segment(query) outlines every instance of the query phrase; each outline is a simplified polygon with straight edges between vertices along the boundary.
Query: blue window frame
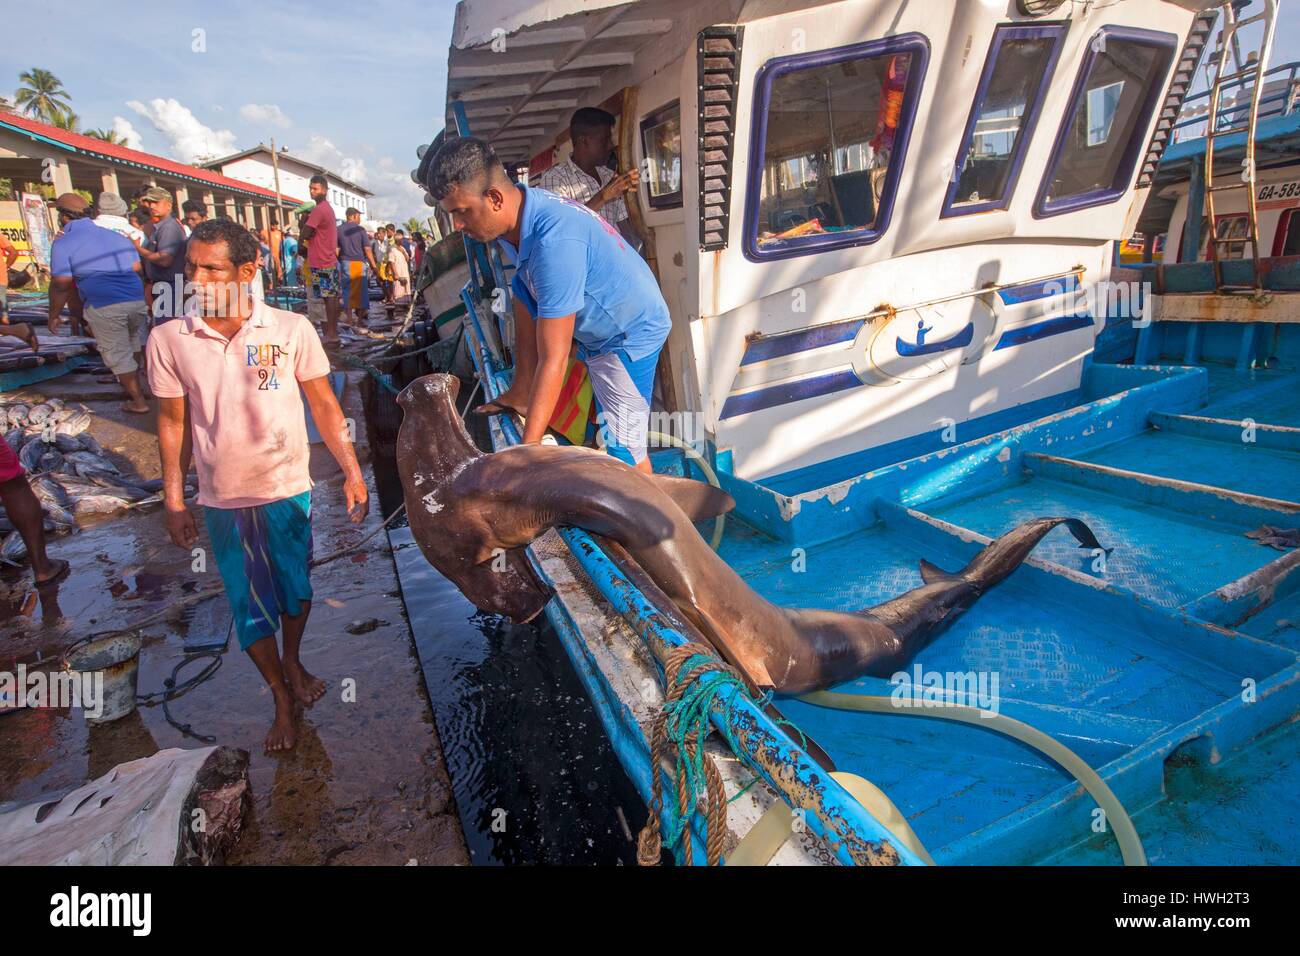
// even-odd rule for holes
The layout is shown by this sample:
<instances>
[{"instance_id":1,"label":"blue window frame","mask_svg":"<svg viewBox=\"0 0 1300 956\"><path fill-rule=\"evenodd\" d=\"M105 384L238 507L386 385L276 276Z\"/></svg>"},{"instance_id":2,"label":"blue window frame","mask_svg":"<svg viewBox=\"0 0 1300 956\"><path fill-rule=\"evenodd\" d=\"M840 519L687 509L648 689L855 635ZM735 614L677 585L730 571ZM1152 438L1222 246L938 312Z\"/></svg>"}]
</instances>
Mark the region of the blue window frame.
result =
<instances>
[{"instance_id":1,"label":"blue window frame","mask_svg":"<svg viewBox=\"0 0 1300 956\"><path fill-rule=\"evenodd\" d=\"M1032 212L1038 218L1067 213L1116 201L1127 191L1146 141L1150 120L1164 93L1179 39L1172 34L1126 27L1104 26L1093 36L1072 91L1069 107L1056 138L1051 157Z\"/></svg>"},{"instance_id":2,"label":"blue window frame","mask_svg":"<svg viewBox=\"0 0 1300 956\"><path fill-rule=\"evenodd\" d=\"M1068 24L1054 22L1030 26L1004 25L996 28L985 62L942 208L943 217L1006 209L1014 194L1024 157L1040 113L1043 96L1053 75Z\"/></svg>"},{"instance_id":3,"label":"blue window frame","mask_svg":"<svg viewBox=\"0 0 1300 956\"><path fill-rule=\"evenodd\" d=\"M917 32L813 53L774 58L761 66L756 79L742 251L751 261L766 261L875 242L887 228L929 57L929 41Z\"/></svg>"}]
</instances>

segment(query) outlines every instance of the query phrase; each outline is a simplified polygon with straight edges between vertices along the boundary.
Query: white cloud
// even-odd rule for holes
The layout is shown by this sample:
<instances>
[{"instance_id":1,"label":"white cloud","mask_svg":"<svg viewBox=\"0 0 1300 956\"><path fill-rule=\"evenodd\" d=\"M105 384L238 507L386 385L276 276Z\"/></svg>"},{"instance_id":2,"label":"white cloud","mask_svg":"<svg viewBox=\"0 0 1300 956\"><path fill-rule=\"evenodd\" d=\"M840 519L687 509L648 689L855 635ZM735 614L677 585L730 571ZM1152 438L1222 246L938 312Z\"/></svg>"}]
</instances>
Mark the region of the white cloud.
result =
<instances>
[{"instance_id":1,"label":"white cloud","mask_svg":"<svg viewBox=\"0 0 1300 956\"><path fill-rule=\"evenodd\" d=\"M125 141L125 145L129 148L137 150L143 150L141 138L138 132L133 126L130 121L123 117L115 115L113 119L112 130Z\"/></svg>"},{"instance_id":2,"label":"white cloud","mask_svg":"<svg viewBox=\"0 0 1300 956\"><path fill-rule=\"evenodd\" d=\"M402 171L390 156L380 156L372 168L363 158L347 155L328 139L318 134L312 134L305 148L291 151L302 158L331 170L343 178L372 190L375 194L367 201L367 210L371 217L395 222L413 215L420 217L427 215L428 208L423 201L423 190L413 184L408 170Z\"/></svg>"},{"instance_id":3,"label":"white cloud","mask_svg":"<svg viewBox=\"0 0 1300 956\"><path fill-rule=\"evenodd\" d=\"M127 105L146 119L167 138L172 156L184 162L192 162L199 158L211 158L228 154L236 151L236 134L229 130L215 130L201 123L189 109L173 98L155 98L146 104L136 100L128 101Z\"/></svg>"},{"instance_id":4,"label":"white cloud","mask_svg":"<svg viewBox=\"0 0 1300 956\"><path fill-rule=\"evenodd\" d=\"M243 119L249 122L280 127L290 126L291 122L277 104L257 104L249 103L240 107L239 114Z\"/></svg>"}]
</instances>

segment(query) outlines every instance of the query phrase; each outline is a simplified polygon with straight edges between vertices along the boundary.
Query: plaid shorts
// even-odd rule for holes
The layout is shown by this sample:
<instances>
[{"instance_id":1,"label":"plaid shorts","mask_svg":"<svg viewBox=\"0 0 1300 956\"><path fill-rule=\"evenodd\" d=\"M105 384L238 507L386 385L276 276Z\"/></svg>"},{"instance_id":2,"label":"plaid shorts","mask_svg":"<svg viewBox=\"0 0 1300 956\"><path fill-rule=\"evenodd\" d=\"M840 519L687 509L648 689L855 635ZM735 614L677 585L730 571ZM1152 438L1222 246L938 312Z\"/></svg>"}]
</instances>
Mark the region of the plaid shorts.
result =
<instances>
[{"instance_id":1,"label":"plaid shorts","mask_svg":"<svg viewBox=\"0 0 1300 956\"><path fill-rule=\"evenodd\" d=\"M331 298L340 296L340 286L338 270L337 266L322 269L310 268L311 295L317 298Z\"/></svg>"}]
</instances>

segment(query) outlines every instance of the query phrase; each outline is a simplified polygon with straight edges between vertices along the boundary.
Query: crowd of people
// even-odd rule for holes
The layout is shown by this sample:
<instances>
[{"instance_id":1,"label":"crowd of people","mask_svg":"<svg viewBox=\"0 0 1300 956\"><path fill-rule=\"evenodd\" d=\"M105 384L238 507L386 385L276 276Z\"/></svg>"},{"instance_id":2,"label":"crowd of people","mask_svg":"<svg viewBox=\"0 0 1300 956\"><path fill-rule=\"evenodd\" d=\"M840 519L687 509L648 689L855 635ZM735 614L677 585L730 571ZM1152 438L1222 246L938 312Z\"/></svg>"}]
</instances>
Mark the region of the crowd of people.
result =
<instances>
[{"instance_id":1,"label":"crowd of people","mask_svg":"<svg viewBox=\"0 0 1300 956\"><path fill-rule=\"evenodd\" d=\"M252 231L227 218L210 218L206 204L187 199L176 216L171 193L154 185L141 192L133 209L116 193L102 192L93 206L75 192L55 199L60 229L52 249L49 328L58 331L64 309L88 326L105 365L126 393L124 412L145 415L155 397L166 528L173 543L191 550L200 535L185 495L185 477L194 465L203 520L232 612L236 635L272 692L276 717L263 745L270 752L294 746L296 708L313 704L326 687L303 667L299 652L311 606L311 486L304 403L343 474L342 500L353 522L364 519L369 495L330 378L327 348L338 343L340 316L364 327L372 277L386 304L409 296L426 252L424 236L388 224L365 230L358 209L348 208L340 221L327 199L328 181L317 175L295 228ZM543 440L573 355L585 363L607 432L609 454L648 472L647 425L656 368L670 325L668 308L631 228L624 196L638 184L636 170L618 174L609 165L614 117L601 110L579 109L571 121L572 157L542 173L534 188L514 181L488 144L473 138L454 139L438 150L430 174L430 190L456 229L481 242L495 242L515 268L512 285L516 331L515 376L510 388L478 411L521 413L525 444ZM46 555L40 506L12 449L0 438L0 492L8 517L25 541L38 588L55 584L69 566ZM299 274L307 290L308 316L268 306L264 289L293 284ZM320 333L309 318L313 305L324 306Z\"/></svg>"}]
</instances>

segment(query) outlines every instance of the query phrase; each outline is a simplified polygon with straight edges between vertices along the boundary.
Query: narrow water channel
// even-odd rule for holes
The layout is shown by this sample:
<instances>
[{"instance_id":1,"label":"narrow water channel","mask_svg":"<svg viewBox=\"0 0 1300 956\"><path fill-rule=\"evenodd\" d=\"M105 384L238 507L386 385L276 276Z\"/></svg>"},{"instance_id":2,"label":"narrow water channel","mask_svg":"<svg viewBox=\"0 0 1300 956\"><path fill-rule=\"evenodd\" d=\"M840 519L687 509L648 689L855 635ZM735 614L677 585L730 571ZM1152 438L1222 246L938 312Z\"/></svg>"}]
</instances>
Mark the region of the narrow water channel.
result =
<instances>
[{"instance_id":1,"label":"narrow water channel","mask_svg":"<svg viewBox=\"0 0 1300 956\"><path fill-rule=\"evenodd\" d=\"M528 864L635 865L635 837L646 818L645 806L621 768L555 631L544 616L535 624L516 626L477 611L450 582L424 561L402 517L396 520L389 531L407 610L472 862L481 865ZM394 460L376 449L374 469L385 517L401 504L401 491ZM474 435L483 446L485 433Z\"/></svg>"}]
</instances>

